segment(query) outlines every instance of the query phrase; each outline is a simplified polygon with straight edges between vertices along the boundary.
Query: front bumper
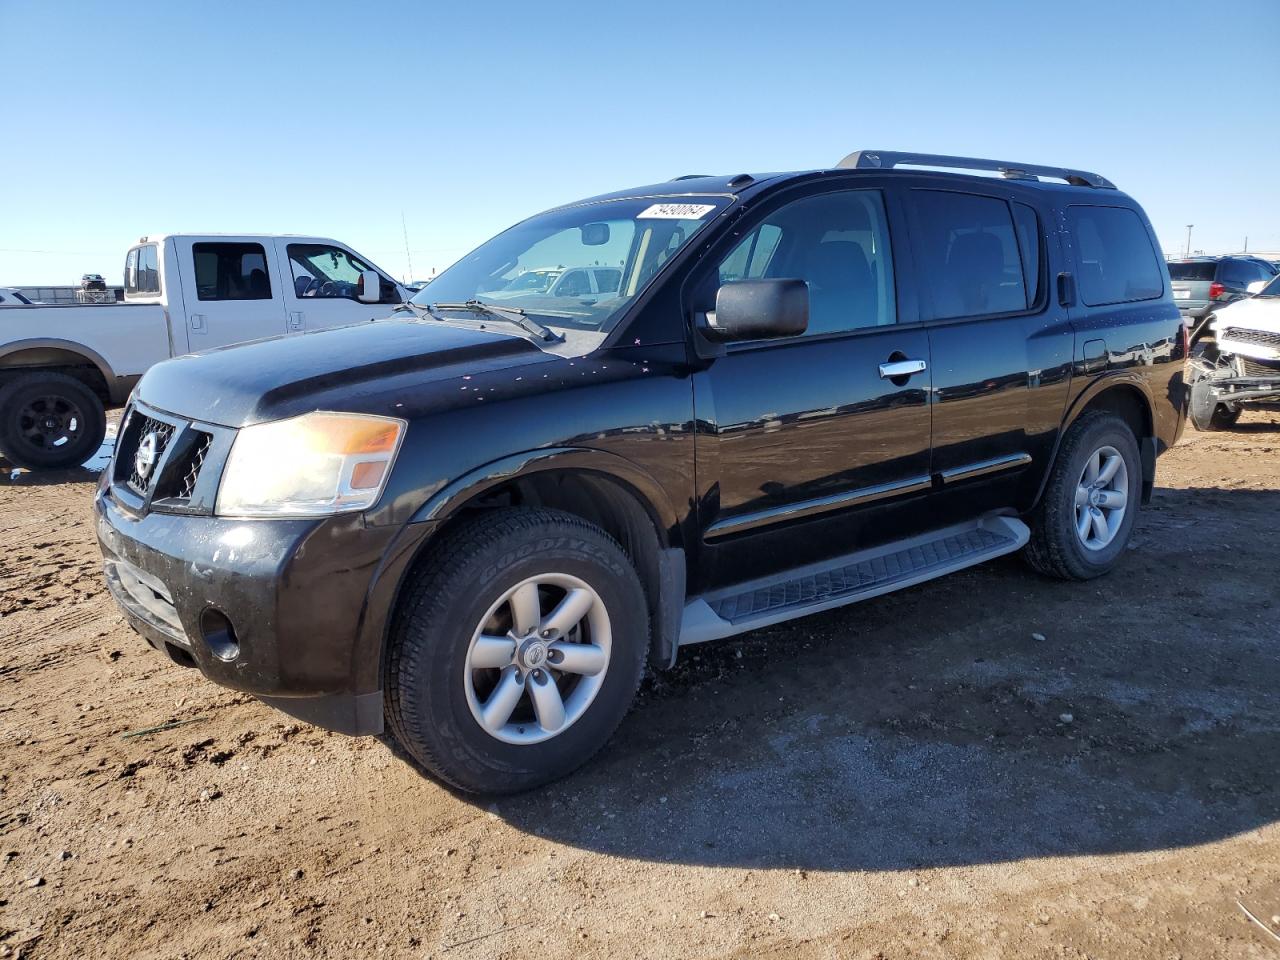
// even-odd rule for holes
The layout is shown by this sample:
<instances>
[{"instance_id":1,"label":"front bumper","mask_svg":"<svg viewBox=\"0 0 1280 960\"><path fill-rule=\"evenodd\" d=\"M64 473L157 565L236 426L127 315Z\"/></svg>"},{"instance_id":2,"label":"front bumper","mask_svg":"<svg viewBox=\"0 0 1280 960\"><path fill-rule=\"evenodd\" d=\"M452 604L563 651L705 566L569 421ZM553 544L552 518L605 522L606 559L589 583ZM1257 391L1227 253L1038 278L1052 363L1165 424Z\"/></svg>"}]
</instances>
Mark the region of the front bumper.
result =
<instances>
[{"instance_id":1,"label":"front bumper","mask_svg":"<svg viewBox=\"0 0 1280 960\"><path fill-rule=\"evenodd\" d=\"M399 581L419 537L425 534L425 524L400 529L367 526L357 513L322 519L247 520L127 510L105 486L95 497L96 530L103 553L108 587L127 619L151 645L221 685L253 694L295 717L347 734L378 734L383 726L380 656L386 622Z\"/></svg>"}]
</instances>

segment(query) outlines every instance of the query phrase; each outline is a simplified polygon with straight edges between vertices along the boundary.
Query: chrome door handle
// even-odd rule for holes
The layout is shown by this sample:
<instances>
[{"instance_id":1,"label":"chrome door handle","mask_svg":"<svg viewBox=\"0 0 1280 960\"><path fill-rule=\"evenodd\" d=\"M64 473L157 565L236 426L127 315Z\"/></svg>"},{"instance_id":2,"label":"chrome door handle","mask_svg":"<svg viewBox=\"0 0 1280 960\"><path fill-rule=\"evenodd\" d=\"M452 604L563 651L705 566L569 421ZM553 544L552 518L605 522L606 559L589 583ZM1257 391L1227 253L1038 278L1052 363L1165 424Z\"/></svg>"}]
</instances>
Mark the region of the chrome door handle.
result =
<instances>
[{"instance_id":1,"label":"chrome door handle","mask_svg":"<svg viewBox=\"0 0 1280 960\"><path fill-rule=\"evenodd\" d=\"M879 364L879 376L883 379L892 379L909 376L923 372L928 368L925 360L915 359L902 360L883 363Z\"/></svg>"}]
</instances>

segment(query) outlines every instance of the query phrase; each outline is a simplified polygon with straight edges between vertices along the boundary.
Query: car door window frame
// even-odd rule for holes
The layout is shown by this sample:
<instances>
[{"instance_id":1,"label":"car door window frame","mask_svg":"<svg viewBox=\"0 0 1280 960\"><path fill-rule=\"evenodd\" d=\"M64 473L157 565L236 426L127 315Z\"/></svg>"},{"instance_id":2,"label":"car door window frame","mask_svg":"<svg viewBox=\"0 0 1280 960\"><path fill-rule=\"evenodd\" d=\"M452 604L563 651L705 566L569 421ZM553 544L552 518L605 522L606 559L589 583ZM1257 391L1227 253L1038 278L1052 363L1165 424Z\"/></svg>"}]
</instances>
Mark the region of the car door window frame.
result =
<instances>
[{"instance_id":1,"label":"car door window frame","mask_svg":"<svg viewBox=\"0 0 1280 960\"><path fill-rule=\"evenodd\" d=\"M1021 317L1032 317L1045 313L1049 306L1048 275L1050 238L1045 225L1052 212L1023 193L975 184L961 187L951 184L916 183L906 186L903 200L908 226L910 244L917 263L923 263L921 247L925 233L918 209L911 199L913 193L921 191L957 194L1001 201L1007 208L1025 284L1025 265L1021 262L1022 246L1014 204L1022 204L1035 214L1038 232L1037 297L1024 309L978 314L965 314L948 317L929 317L935 308L932 287L922 269L919 276L921 291L921 325L932 326Z\"/></svg>"},{"instance_id":2,"label":"car door window frame","mask_svg":"<svg viewBox=\"0 0 1280 960\"><path fill-rule=\"evenodd\" d=\"M757 207L750 205L744 208L735 222L707 247L684 283L681 301L697 342L711 352L735 353L753 350L772 349L872 335L919 323L918 303L913 288L913 260L907 237L906 225L899 197L899 186L889 178L856 175L849 177L832 177L821 182L793 185L771 194ZM806 333L797 336L746 341L710 346L698 329L698 315L713 307L704 307L698 300L714 276L717 290L720 265L748 236L782 208L794 202L814 197L855 191L874 191L880 195L884 213L896 318L892 324L864 326L822 333Z\"/></svg>"}]
</instances>

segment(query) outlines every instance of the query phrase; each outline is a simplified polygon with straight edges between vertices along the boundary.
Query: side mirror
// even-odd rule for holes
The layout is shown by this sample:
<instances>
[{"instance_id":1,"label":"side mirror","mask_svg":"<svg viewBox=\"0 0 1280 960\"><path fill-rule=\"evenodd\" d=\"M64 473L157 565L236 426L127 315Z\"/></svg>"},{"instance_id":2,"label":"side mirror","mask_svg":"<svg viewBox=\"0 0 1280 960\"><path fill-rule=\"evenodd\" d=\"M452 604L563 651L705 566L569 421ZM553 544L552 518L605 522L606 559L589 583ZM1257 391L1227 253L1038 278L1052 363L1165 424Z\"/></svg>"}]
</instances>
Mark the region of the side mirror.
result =
<instances>
[{"instance_id":1,"label":"side mirror","mask_svg":"<svg viewBox=\"0 0 1280 960\"><path fill-rule=\"evenodd\" d=\"M809 292L806 283L799 279L763 279L734 281L722 284L717 293L715 311L707 313L703 331L712 341L725 342L791 337L803 334L807 328L809 317Z\"/></svg>"},{"instance_id":2,"label":"side mirror","mask_svg":"<svg viewBox=\"0 0 1280 960\"><path fill-rule=\"evenodd\" d=\"M381 276L376 270L364 270L357 286L357 300L363 303L378 303L381 299Z\"/></svg>"},{"instance_id":3,"label":"side mirror","mask_svg":"<svg viewBox=\"0 0 1280 960\"><path fill-rule=\"evenodd\" d=\"M1268 286L1271 281L1267 280L1258 280L1248 284L1246 290L1249 295L1255 295L1259 293Z\"/></svg>"}]
</instances>

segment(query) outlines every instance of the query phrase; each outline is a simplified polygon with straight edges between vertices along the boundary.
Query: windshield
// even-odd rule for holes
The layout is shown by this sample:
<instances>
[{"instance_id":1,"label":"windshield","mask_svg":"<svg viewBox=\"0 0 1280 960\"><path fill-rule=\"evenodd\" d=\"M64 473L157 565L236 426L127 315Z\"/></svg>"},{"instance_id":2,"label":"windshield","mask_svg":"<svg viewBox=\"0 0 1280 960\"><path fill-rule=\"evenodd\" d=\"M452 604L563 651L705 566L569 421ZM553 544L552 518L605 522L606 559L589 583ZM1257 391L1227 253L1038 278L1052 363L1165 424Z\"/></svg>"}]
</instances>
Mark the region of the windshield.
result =
<instances>
[{"instance_id":1,"label":"windshield","mask_svg":"<svg viewBox=\"0 0 1280 960\"><path fill-rule=\"evenodd\" d=\"M535 216L496 236L434 279L413 301L420 304L480 302L524 311L546 325L600 331L608 330L626 307L688 241L728 203L721 198L695 197L676 201L656 201L651 198L610 201L567 208Z\"/></svg>"}]
</instances>

